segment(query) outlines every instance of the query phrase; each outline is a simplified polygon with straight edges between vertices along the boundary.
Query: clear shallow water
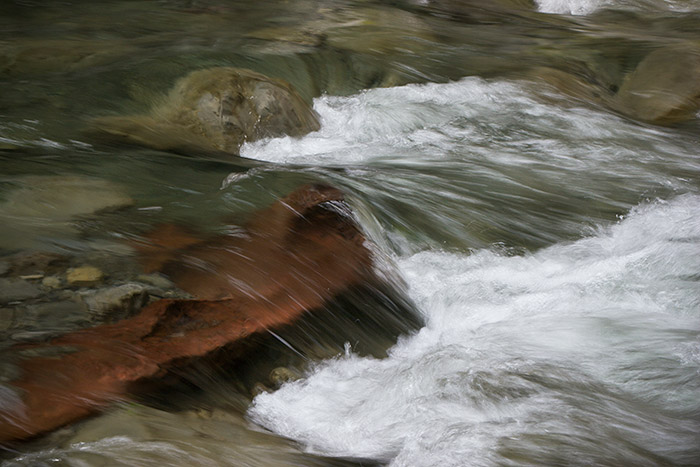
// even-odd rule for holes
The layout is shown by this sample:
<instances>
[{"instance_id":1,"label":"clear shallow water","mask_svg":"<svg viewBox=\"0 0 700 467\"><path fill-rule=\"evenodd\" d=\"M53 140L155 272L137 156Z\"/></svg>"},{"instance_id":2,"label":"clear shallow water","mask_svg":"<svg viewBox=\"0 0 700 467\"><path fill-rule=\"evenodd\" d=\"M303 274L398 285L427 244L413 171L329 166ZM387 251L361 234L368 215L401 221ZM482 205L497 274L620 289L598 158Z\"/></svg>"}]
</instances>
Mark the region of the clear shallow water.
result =
<instances>
[{"instance_id":1,"label":"clear shallow water","mask_svg":"<svg viewBox=\"0 0 700 467\"><path fill-rule=\"evenodd\" d=\"M0 96L0 252L47 250L101 263L113 281L127 281L138 273L126 243L160 222L179 222L213 234L237 230L252 213L307 182L327 182L343 189L363 229L376 246L378 267L395 282L424 320L424 326L397 339L382 328L371 334L340 329L349 321L385 316L386 308L361 294L336 305L327 316L341 324L302 323L299 332L272 336L251 368L196 367L189 384L176 384L25 446L3 458L8 465L337 465L698 465L700 454L700 159L697 121L670 129L641 123L610 110L603 100L588 101L544 82L532 67L554 67L601 89L614 89L646 52L675 41L699 39L694 2L540 1L535 12L470 9L447 13L440 4L422 11L419 2L396 6L358 2L284 2L263 8L244 2L109 2L97 8L90 2L74 6L10 7L2 20L0 79L8 91ZM262 162L259 166L110 145L90 138L81 130L92 116L139 113L163 97L174 80L194 69L220 65L242 66L292 81L321 116L321 130L301 138L282 138L246 144L241 155ZM2 307L3 347L31 336L48 336L90 324L83 311L21 313L18 305L9 324ZM287 365L305 377L251 400L250 387L278 365ZM92 213L113 203L127 207Z\"/></svg>"}]
</instances>

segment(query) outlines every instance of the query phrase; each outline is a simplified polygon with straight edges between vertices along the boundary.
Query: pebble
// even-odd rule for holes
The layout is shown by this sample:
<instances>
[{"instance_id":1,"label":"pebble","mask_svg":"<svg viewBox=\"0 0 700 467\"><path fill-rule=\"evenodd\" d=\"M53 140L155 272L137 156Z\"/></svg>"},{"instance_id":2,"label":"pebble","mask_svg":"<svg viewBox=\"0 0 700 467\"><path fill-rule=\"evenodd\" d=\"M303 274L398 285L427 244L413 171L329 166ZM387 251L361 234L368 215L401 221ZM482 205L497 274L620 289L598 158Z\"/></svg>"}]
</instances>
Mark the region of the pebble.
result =
<instances>
[{"instance_id":1,"label":"pebble","mask_svg":"<svg viewBox=\"0 0 700 467\"><path fill-rule=\"evenodd\" d=\"M25 275L19 276L20 279L25 280L36 280L41 279L45 276L42 274L31 274L29 275Z\"/></svg>"},{"instance_id":2,"label":"pebble","mask_svg":"<svg viewBox=\"0 0 700 467\"><path fill-rule=\"evenodd\" d=\"M61 283L62 283L60 278L56 276L48 276L43 278L42 283L43 286L52 289L57 289L61 287Z\"/></svg>"},{"instance_id":3,"label":"pebble","mask_svg":"<svg viewBox=\"0 0 700 467\"><path fill-rule=\"evenodd\" d=\"M81 267L68 269L66 273L66 280L70 286L87 287L95 286L101 282L104 276L103 272L97 268L92 266L83 266Z\"/></svg>"}]
</instances>

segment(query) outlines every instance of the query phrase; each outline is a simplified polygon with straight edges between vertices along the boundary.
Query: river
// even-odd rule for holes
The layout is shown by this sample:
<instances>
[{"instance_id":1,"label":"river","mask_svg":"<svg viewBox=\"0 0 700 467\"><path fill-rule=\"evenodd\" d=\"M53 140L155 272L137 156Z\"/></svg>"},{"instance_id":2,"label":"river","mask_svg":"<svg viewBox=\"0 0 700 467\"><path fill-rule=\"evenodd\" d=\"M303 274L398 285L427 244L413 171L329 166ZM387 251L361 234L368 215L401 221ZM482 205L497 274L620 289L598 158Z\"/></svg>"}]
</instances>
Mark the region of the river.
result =
<instances>
[{"instance_id":1,"label":"river","mask_svg":"<svg viewBox=\"0 0 700 467\"><path fill-rule=\"evenodd\" d=\"M138 275L132 253L123 243L162 222L177 222L210 232L228 232L260 209L304 183L319 182L341 188L376 256L375 266L395 288L381 299L359 292L332 306L328 316L281 335L272 334L250 367L233 369L211 362L190 370L194 373L84 421L4 452L2 465L281 465L503 466L516 465L699 465L700 453L700 114L660 125L620 100L630 74L650 53L667 47L700 47L700 5L690 0L503 0L484 7L480 2L344 1L168 1L48 2L15 0L0 6L0 274L5 258L35 251L64 255L73 264L96 262L116 285ZM85 129L95 117L141 113L162 99L175 80L193 70L221 66L243 67L290 81L319 115L321 129L300 137L269 138L243 144L240 159L177 153L104 142ZM2 348L96 324L82 306L44 307L18 302L0 304ZM262 374L277 366L288 366L296 377L280 385L250 392ZM48 301L76 304L75 293L67 289L46 295ZM11 358L2 358L3 384L11 382ZM17 397L0 386L0 409ZM362 320L372 323L367 329L347 324Z\"/></svg>"}]
</instances>

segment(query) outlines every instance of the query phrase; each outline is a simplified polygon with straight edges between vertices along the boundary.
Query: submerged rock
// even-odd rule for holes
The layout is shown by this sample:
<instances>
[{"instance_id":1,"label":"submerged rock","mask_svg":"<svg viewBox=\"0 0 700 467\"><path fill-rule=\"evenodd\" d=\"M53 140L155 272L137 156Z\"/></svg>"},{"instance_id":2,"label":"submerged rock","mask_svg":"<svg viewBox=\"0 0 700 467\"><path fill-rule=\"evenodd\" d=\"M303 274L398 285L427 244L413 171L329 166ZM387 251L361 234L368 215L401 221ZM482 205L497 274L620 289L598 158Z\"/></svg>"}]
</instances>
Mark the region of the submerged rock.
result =
<instances>
[{"instance_id":1,"label":"submerged rock","mask_svg":"<svg viewBox=\"0 0 700 467\"><path fill-rule=\"evenodd\" d=\"M61 287L62 283L61 279L57 276L49 276L43 278L42 283L43 286L49 289L58 289Z\"/></svg>"},{"instance_id":2,"label":"submerged rock","mask_svg":"<svg viewBox=\"0 0 700 467\"><path fill-rule=\"evenodd\" d=\"M553 88L560 93L594 104L606 104L611 97L609 92L599 86L585 80L581 77L568 72L549 67L540 66L529 69L524 75L528 79L532 80L538 84L545 83ZM548 90L538 87L532 90L540 95Z\"/></svg>"},{"instance_id":3,"label":"submerged rock","mask_svg":"<svg viewBox=\"0 0 700 467\"><path fill-rule=\"evenodd\" d=\"M141 282L148 284L159 289L166 290L171 289L175 287L175 285L165 277L159 274L140 274L136 279Z\"/></svg>"},{"instance_id":4,"label":"submerged rock","mask_svg":"<svg viewBox=\"0 0 700 467\"><path fill-rule=\"evenodd\" d=\"M695 118L700 108L700 46L684 44L657 49L642 60L634 71L627 76L615 97L614 107L623 113L637 119L657 124L670 124Z\"/></svg>"},{"instance_id":5,"label":"submerged rock","mask_svg":"<svg viewBox=\"0 0 700 467\"><path fill-rule=\"evenodd\" d=\"M33 353L20 362L22 377L10 385L22 390L21 407L0 407L0 443L34 436L91 414L110 402L125 398L131 383L156 376L186 360L204 356L225 346L250 344L248 338L297 321L306 311L318 308L340 293L358 285L376 280L372 266L372 255L358 226L342 209L332 209L344 199L339 191L328 187L313 186L300 189L263 211L248 224L246 237L222 235L170 254L170 259L159 252L154 259L147 254L162 247L156 242L143 245L142 252L150 264L166 271L177 285L196 296L196 300L160 300L147 306L137 315L114 324L103 325L67 334L42 344L24 346L23 351ZM209 263L207 268L195 267L192 260L199 264Z\"/></svg>"},{"instance_id":6,"label":"submerged rock","mask_svg":"<svg viewBox=\"0 0 700 467\"><path fill-rule=\"evenodd\" d=\"M88 321L87 307L79 300L73 299L64 299L56 296L52 301L29 305L20 316L23 326L30 324L35 331L47 336L52 336L87 325ZM41 331L36 331L38 329L44 329ZM24 328L31 333L31 330Z\"/></svg>"},{"instance_id":7,"label":"submerged rock","mask_svg":"<svg viewBox=\"0 0 700 467\"><path fill-rule=\"evenodd\" d=\"M389 53L419 54L428 52L431 45L439 41L427 23L419 15L400 9L375 6L370 8L360 7L349 9L337 9L319 8L314 18L309 21L286 26L267 27L248 34L252 38L292 43L305 46L330 46L338 49L370 54Z\"/></svg>"},{"instance_id":8,"label":"submerged rock","mask_svg":"<svg viewBox=\"0 0 700 467\"><path fill-rule=\"evenodd\" d=\"M105 40L101 41L93 39L89 41L79 40L19 40L0 45L0 73L13 74L38 74L61 71L73 71L87 68L117 60L135 51L134 47L125 41Z\"/></svg>"},{"instance_id":9,"label":"submerged rock","mask_svg":"<svg viewBox=\"0 0 700 467\"><path fill-rule=\"evenodd\" d=\"M91 215L103 210L120 208L134 203L119 185L105 180L78 176L29 176L11 180L13 184L18 184L17 188L7 193L0 205L0 221L3 225L0 235L0 247L4 246L11 249L24 248L43 248L41 241L52 237L70 236L77 233L72 221L78 216ZM35 270L26 273L37 273L45 271Z\"/></svg>"},{"instance_id":10,"label":"submerged rock","mask_svg":"<svg viewBox=\"0 0 700 467\"><path fill-rule=\"evenodd\" d=\"M534 11L536 4L534 0L491 0L486 2L479 0L413 0L417 3L428 10L440 15L446 15L452 18L464 21L492 21L501 17L505 14L510 14L527 11Z\"/></svg>"},{"instance_id":11,"label":"submerged rock","mask_svg":"<svg viewBox=\"0 0 700 467\"><path fill-rule=\"evenodd\" d=\"M283 384L287 382L291 382L299 379L299 375L292 370L286 367L277 367L272 370L269 375L269 380L275 387L279 387Z\"/></svg>"},{"instance_id":12,"label":"submerged rock","mask_svg":"<svg viewBox=\"0 0 700 467\"><path fill-rule=\"evenodd\" d=\"M133 200L122 192L122 188L106 180L77 176L29 176L20 178L15 181L20 186L16 190L9 192L4 201L0 206L0 215L45 219L52 221L65 221L75 216L91 214L104 209L120 207L133 204Z\"/></svg>"},{"instance_id":13,"label":"submerged rock","mask_svg":"<svg viewBox=\"0 0 700 467\"><path fill-rule=\"evenodd\" d=\"M135 314L144 306L148 303L149 295L146 286L134 283L130 283L90 292L81 295L83 300L87 306L92 317L96 320L102 322L107 320L112 321L126 318Z\"/></svg>"},{"instance_id":14,"label":"submerged rock","mask_svg":"<svg viewBox=\"0 0 700 467\"><path fill-rule=\"evenodd\" d=\"M237 154L242 143L269 137L288 136L299 136L320 129L318 117L309 104L286 82L268 77L250 70L226 67L194 71L177 83L163 104L152 110L151 114L146 116L104 117L93 121L94 128L103 134L123 141L165 150L213 150Z\"/></svg>"},{"instance_id":15,"label":"submerged rock","mask_svg":"<svg viewBox=\"0 0 700 467\"><path fill-rule=\"evenodd\" d=\"M0 332L6 331L10 329L14 323L14 317L15 313L14 309L10 308L4 308L0 307Z\"/></svg>"},{"instance_id":16,"label":"submerged rock","mask_svg":"<svg viewBox=\"0 0 700 467\"><path fill-rule=\"evenodd\" d=\"M68 261L67 257L55 253L39 251L30 251L28 252L21 252L6 258L4 261L9 264L9 272L15 276L32 275L37 274L46 275L54 273L63 269L64 264Z\"/></svg>"},{"instance_id":17,"label":"submerged rock","mask_svg":"<svg viewBox=\"0 0 700 467\"><path fill-rule=\"evenodd\" d=\"M70 286L79 287L89 287L94 286L100 283L104 276L103 272L99 269L92 266L84 266L70 269L66 272L66 281Z\"/></svg>"},{"instance_id":18,"label":"submerged rock","mask_svg":"<svg viewBox=\"0 0 700 467\"><path fill-rule=\"evenodd\" d=\"M0 279L0 303L8 303L35 298L42 294L39 287L27 281L13 278L14 279Z\"/></svg>"}]
</instances>

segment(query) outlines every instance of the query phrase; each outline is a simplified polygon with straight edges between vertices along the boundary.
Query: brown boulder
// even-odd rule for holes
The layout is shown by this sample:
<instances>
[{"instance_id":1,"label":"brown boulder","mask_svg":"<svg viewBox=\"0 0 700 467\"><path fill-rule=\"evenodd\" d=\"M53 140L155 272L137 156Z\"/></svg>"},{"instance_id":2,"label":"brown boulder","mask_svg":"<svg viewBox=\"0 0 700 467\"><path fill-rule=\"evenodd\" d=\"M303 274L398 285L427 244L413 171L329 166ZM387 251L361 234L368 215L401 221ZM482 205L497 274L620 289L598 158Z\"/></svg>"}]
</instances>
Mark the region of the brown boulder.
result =
<instances>
[{"instance_id":1,"label":"brown boulder","mask_svg":"<svg viewBox=\"0 0 700 467\"><path fill-rule=\"evenodd\" d=\"M125 398L134 382L161 375L182 362L203 356L224 346L243 345L249 336L293 322L308 310L321 307L325 302L350 287L373 279L371 252L365 247L365 238L352 220L334 206L342 200L341 192L327 187L304 187L279 201L253 219L244 235L223 235L203 240L172 227L159 229L138 247L149 269L165 271L177 285L198 298L191 300L160 300L142 309L138 315L116 323L73 332L43 344L31 344L13 349L28 356L18 362L23 376L7 386L17 389L20 396L15 405L7 404L0 407L0 443L29 438L94 413L113 401Z\"/></svg>"}]
</instances>

